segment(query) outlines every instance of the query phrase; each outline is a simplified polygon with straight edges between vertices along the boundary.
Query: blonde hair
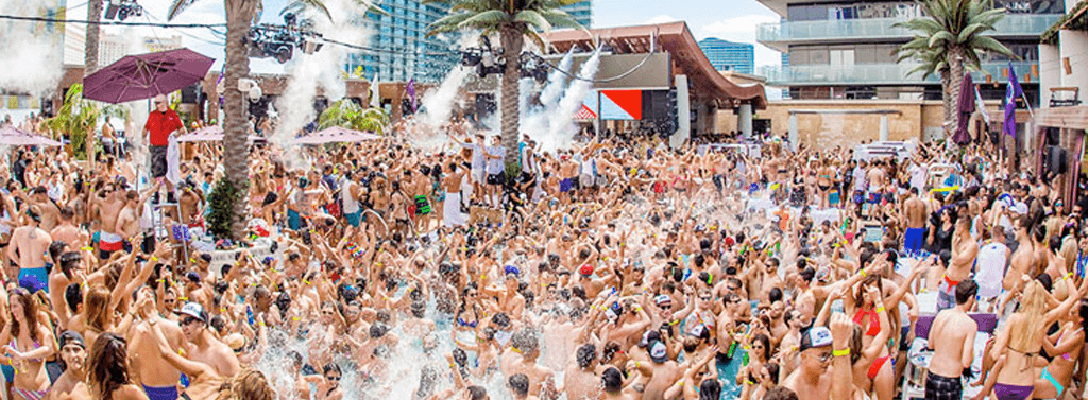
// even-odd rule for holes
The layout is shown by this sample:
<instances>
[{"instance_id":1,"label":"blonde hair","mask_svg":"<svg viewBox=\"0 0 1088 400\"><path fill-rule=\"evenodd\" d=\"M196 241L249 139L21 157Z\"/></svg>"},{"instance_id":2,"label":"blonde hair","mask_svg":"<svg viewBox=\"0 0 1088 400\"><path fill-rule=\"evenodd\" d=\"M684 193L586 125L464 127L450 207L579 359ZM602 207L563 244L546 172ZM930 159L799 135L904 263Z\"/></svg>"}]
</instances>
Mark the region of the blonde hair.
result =
<instances>
[{"instance_id":1,"label":"blonde hair","mask_svg":"<svg viewBox=\"0 0 1088 400\"><path fill-rule=\"evenodd\" d=\"M1025 354L1035 352L1040 343L1044 321L1043 317L1048 307L1047 292L1040 282L1033 280L1026 284L1020 299L1020 306L1016 313L1020 315L1018 324L1010 324L1008 348Z\"/></svg>"},{"instance_id":2,"label":"blonde hair","mask_svg":"<svg viewBox=\"0 0 1088 400\"><path fill-rule=\"evenodd\" d=\"M275 397L275 393L265 376L260 371L250 368L245 368L236 375L221 386L217 400L273 400Z\"/></svg>"}]
</instances>

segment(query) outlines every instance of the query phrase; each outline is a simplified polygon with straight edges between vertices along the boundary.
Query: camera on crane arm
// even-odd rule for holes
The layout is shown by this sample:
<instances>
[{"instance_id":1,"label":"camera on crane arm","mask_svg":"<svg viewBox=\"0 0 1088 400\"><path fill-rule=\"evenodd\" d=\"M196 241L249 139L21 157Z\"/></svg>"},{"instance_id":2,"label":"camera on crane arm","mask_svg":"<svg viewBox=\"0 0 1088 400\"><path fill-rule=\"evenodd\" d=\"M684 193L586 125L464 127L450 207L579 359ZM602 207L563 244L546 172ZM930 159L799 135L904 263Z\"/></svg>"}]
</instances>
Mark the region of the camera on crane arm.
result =
<instances>
[{"instance_id":1,"label":"camera on crane arm","mask_svg":"<svg viewBox=\"0 0 1088 400\"><path fill-rule=\"evenodd\" d=\"M141 17L144 9L134 0L109 0L106 5L105 14L104 19L110 20L115 19L122 21L131 16Z\"/></svg>"},{"instance_id":2,"label":"camera on crane arm","mask_svg":"<svg viewBox=\"0 0 1088 400\"><path fill-rule=\"evenodd\" d=\"M293 13L288 13L284 15L285 24L271 24L265 23L257 24L251 29L250 36L249 57L274 57L279 64L284 64L291 59L296 47L307 55L320 50L323 45L312 39L323 37L319 33L313 32L306 21L299 21Z\"/></svg>"}]
</instances>

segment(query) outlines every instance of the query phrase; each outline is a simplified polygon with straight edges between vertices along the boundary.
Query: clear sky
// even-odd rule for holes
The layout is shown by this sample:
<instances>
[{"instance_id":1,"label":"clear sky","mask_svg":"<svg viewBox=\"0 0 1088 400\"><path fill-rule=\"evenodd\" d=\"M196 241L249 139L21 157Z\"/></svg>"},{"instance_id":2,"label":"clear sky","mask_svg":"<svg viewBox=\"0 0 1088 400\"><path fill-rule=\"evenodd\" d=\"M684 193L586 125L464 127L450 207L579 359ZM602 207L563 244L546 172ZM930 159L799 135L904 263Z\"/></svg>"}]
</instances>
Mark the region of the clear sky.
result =
<instances>
[{"instance_id":1,"label":"clear sky","mask_svg":"<svg viewBox=\"0 0 1088 400\"><path fill-rule=\"evenodd\" d=\"M780 65L781 53L762 46L755 42L754 34L756 24L779 21L780 17L762 4L755 0L679 0L671 1L649 0L593 0L594 28L599 28L648 23L684 20L696 38L717 37L722 39L753 44L755 48L755 62L757 74L759 65Z\"/></svg>"}]
</instances>

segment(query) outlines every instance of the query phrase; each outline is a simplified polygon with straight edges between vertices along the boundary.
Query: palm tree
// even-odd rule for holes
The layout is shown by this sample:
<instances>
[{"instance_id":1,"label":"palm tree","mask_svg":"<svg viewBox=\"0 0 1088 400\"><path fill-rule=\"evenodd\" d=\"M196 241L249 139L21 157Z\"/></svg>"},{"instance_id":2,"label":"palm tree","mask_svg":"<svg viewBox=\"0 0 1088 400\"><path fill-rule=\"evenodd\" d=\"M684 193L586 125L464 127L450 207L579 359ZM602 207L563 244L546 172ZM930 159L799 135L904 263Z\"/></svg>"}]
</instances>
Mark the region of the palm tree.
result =
<instances>
[{"instance_id":1,"label":"palm tree","mask_svg":"<svg viewBox=\"0 0 1088 400\"><path fill-rule=\"evenodd\" d=\"M385 110L378 108L364 108L350 99L343 99L335 103L321 113L319 120L319 129L324 129L333 126L339 126L360 131L367 131L382 135L386 126L390 123L390 119Z\"/></svg>"},{"instance_id":2,"label":"palm tree","mask_svg":"<svg viewBox=\"0 0 1088 400\"><path fill-rule=\"evenodd\" d=\"M103 0L90 0L88 4L88 11L87 20L90 22L86 24L85 43L85 62L84 77L98 70L99 54L100 26L99 23L101 19Z\"/></svg>"},{"instance_id":3,"label":"palm tree","mask_svg":"<svg viewBox=\"0 0 1088 400\"><path fill-rule=\"evenodd\" d=\"M902 62L906 60L913 60L921 64L907 72L908 76L918 73L922 74L921 79L925 80L934 74L938 74L942 90L947 90L950 86L950 70L945 52L940 48L929 48L927 39L916 35L908 44L904 45L897 51L898 57L897 62ZM952 96L942 95L942 100L945 110L945 121L950 120L953 114Z\"/></svg>"},{"instance_id":4,"label":"palm tree","mask_svg":"<svg viewBox=\"0 0 1088 400\"><path fill-rule=\"evenodd\" d=\"M451 14L431 24L429 35L472 29L481 30L484 35L498 33L500 44L508 61L501 82L501 139L506 151L507 170L511 171L517 164L518 151L517 147L519 118L518 104L521 69L517 62L523 49L526 36L541 48L545 49L543 34L547 33L554 27L585 29L582 25L557 7L578 3L586 0L428 0L428 2L444 3L451 5Z\"/></svg>"},{"instance_id":5,"label":"palm tree","mask_svg":"<svg viewBox=\"0 0 1088 400\"><path fill-rule=\"evenodd\" d=\"M98 120L103 116L107 116L124 119L129 115L124 107L117 105L108 105L100 108L98 101L84 100L82 95L83 85L78 83L72 85L66 94L64 103L53 118L45 121L45 125L55 134L68 137L71 143L70 151L75 158L82 159L93 160L93 136L98 127Z\"/></svg>"},{"instance_id":6,"label":"palm tree","mask_svg":"<svg viewBox=\"0 0 1088 400\"><path fill-rule=\"evenodd\" d=\"M233 188L241 189L230 191L237 194L240 200L241 194L247 192L249 166L247 146L247 121L245 115L246 104L241 92L237 90L226 90L224 96L224 113L223 117L224 129L224 179L230 183ZM262 0L223 0L227 27L226 31L224 88L236 88L239 80L249 75L249 60L246 45L252 22L257 19ZM174 19L196 0L172 0L168 16L170 20ZM321 0L296 0L310 5L332 19ZM242 236L245 221L238 219L231 226L232 237L237 238ZM229 215L244 216L246 203L242 201L233 201L234 212ZM371 4L370 0L354 0L361 4Z\"/></svg>"},{"instance_id":7,"label":"palm tree","mask_svg":"<svg viewBox=\"0 0 1088 400\"><path fill-rule=\"evenodd\" d=\"M981 55L986 52L997 53L1016 59L1016 55L997 40L987 35L986 32L995 30L994 25L1005 16L1005 8L991 9L987 0L925 0L921 2L922 11L927 16L893 24L894 28L903 28L916 32L916 36L900 49L900 56L912 54L923 61L923 65L928 70L930 66L939 72L942 65L947 65L948 74L942 74L942 96L945 100L946 116L953 115L960 119L959 113L952 113L951 103L958 99L964 75L968 67L975 70L980 69ZM930 59L933 65L927 66L926 55L928 51Z\"/></svg>"}]
</instances>

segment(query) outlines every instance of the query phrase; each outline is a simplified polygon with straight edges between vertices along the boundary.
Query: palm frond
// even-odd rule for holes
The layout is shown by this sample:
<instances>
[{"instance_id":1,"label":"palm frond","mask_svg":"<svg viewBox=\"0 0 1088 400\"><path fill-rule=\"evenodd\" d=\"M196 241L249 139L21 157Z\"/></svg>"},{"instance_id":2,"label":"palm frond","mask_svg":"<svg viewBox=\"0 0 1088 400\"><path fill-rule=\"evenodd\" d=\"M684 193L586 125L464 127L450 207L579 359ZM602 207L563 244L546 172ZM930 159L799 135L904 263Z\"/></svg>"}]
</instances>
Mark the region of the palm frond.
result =
<instances>
[{"instance_id":1,"label":"palm frond","mask_svg":"<svg viewBox=\"0 0 1088 400\"><path fill-rule=\"evenodd\" d=\"M460 30L460 24L471 17L473 15L469 13L460 13L446 16L430 24L429 27L428 36L432 36L444 32L452 32Z\"/></svg>"},{"instance_id":2,"label":"palm frond","mask_svg":"<svg viewBox=\"0 0 1088 400\"><path fill-rule=\"evenodd\" d=\"M168 17L168 20L172 20L197 0L173 0L170 6L167 17Z\"/></svg>"},{"instance_id":3,"label":"palm frond","mask_svg":"<svg viewBox=\"0 0 1088 400\"><path fill-rule=\"evenodd\" d=\"M973 36L969 42L964 44L971 49L983 50L1004 55L1011 58L1018 59L1021 57L1014 53L999 41L987 36Z\"/></svg>"},{"instance_id":4,"label":"palm frond","mask_svg":"<svg viewBox=\"0 0 1088 400\"><path fill-rule=\"evenodd\" d=\"M458 24L459 28L464 28L487 29L496 27L500 25L511 21L511 15L503 11L497 10L492 10L475 14Z\"/></svg>"},{"instance_id":5,"label":"palm frond","mask_svg":"<svg viewBox=\"0 0 1088 400\"><path fill-rule=\"evenodd\" d=\"M514 16L513 21L518 22L522 22L532 27L537 31L542 32L546 34L550 32L552 28L552 24L540 13L530 10L524 10Z\"/></svg>"}]
</instances>

